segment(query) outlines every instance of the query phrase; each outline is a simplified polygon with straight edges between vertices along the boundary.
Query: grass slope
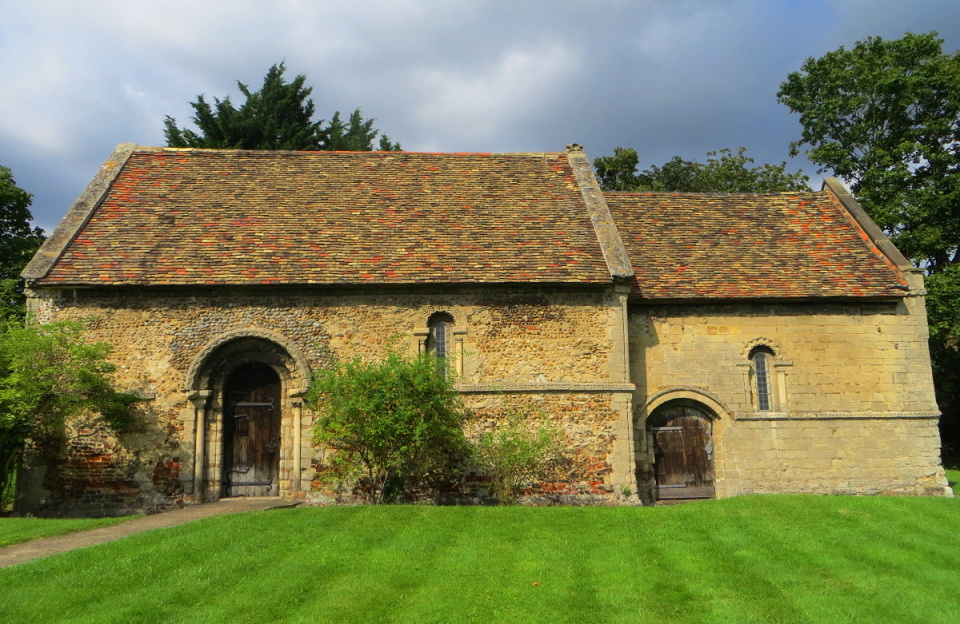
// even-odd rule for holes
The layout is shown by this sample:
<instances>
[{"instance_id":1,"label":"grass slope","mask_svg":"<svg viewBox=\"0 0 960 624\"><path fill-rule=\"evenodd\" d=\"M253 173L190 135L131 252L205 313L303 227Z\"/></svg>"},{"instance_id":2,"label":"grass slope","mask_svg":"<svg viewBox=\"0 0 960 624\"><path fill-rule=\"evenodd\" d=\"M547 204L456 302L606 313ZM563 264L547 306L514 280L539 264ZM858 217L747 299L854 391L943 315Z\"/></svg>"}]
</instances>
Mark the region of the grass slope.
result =
<instances>
[{"instance_id":1,"label":"grass slope","mask_svg":"<svg viewBox=\"0 0 960 624\"><path fill-rule=\"evenodd\" d=\"M6 546L41 538L61 535L119 523L138 516L126 516L128 517L89 519L49 519L27 518L0 518L0 547Z\"/></svg>"},{"instance_id":2,"label":"grass slope","mask_svg":"<svg viewBox=\"0 0 960 624\"><path fill-rule=\"evenodd\" d=\"M949 485L953 490L956 495L960 496L960 470L954 470L948 469L945 470Z\"/></svg>"},{"instance_id":3,"label":"grass slope","mask_svg":"<svg viewBox=\"0 0 960 624\"><path fill-rule=\"evenodd\" d=\"M767 496L738 498L665 508L375 507L289 509L212 518L0 571L0 622L558 622L879 622L954 623L960 621L960 597L953 589L960 574L960 500L878 497Z\"/></svg>"}]
</instances>

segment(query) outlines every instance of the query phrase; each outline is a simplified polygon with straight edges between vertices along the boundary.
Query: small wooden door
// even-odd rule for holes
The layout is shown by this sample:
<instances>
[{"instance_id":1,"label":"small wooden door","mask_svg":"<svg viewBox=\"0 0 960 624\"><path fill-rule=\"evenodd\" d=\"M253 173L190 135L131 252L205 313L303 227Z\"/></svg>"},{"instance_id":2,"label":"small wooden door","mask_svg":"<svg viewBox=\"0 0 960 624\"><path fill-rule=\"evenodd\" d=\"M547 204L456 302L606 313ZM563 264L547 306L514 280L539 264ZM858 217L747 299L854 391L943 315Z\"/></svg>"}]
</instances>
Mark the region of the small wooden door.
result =
<instances>
[{"instance_id":1,"label":"small wooden door","mask_svg":"<svg viewBox=\"0 0 960 624\"><path fill-rule=\"evenodd\" d=\"M279 496L279 463L280 451L281 389L280 379L274 370L263 364L252 363L239 366L227 379L224 392L224 497L249 496Z\"/></svg>"},{"instance_id":2,"label":"small wooden door","mask_svg":"<svg viewBox=\"0 0 960 624\"><path fill-rule=\"evenodd\" d=\"M658 500L676 500L714 498L715 494L713 456L712 423L705 412L693 406L676 405L657 410L651 417L650 430L653 438L655 459L654 468Z\"/></svg>"}]
</instances>

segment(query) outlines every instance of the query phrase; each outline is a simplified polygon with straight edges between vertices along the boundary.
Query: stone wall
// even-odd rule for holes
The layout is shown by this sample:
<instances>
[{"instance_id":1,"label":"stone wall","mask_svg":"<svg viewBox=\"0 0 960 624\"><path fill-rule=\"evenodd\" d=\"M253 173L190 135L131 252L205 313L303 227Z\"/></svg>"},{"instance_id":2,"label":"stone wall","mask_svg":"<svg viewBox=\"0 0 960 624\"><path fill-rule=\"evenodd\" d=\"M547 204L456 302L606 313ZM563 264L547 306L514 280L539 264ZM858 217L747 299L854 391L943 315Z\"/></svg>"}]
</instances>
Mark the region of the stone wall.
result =
<instances>
[{"instance_id":1,"label":"stone wall","mask_svg":"<svg viewBox=\"0 0 960 624\"><path fill-rule=\"evenodd\" d=\"M645 420L660 406L677 400L695 401L713 414L717 496L777 492L948 494L939 458L938 411L935 401L927 347L927 328L922 296L911 296L900 302L636 307L630 311L631 368L638 395L634 406L640 488L651 497L654 459ZM751 350L762 345L774 353L770 375L771 409L758 410L755 373L750 358Z\"/></svg>"},{"instance_id":2,"label":"stone wall","mask_svg":"<svg viewBox=\"0 0 960 624\"><path fill-rule=\"evenodd\" d=\"M947 494L939 459L939 433L935 419L893 417L762 420L739 420L725 430L723 441L725 447L722 495L788 492L937 495Z\"/></svg>"},{"instance_id":3,"label":"stone wall","mask_svg":"<svg viewBox=\"0 0 960 624\"><path fill-rule=\"evenodd\" d=\"M496 427L509 404L526 406L552 420L565 432L576 462L568 480L532 488L527 494L533 502L617 503L629 492L652 501L653 455L645 420L661 406L691 400L713 414L717 496L772 492L945 494L922 297L913 296L899 302L633 306L627 315L626 292L486 291L466 288L399 292L223 289L204 291L49 291L33 294L29 304L41 322L59 319L90 320L89 339L112 343L121 387L146 395L138 429L115 436L78 422L25 480L29 511L48 514L106 514L161 508L220 497L223 397L215 379L235 361L259 357L279 371L283 389L280 455L280 491L285 497L335 503L338 494L313 479L323 453L310 445L313 416L301 402L311 372L338 358L378 358L394 334L411 354L422 348L429 316L442 310L454 318L452 357L462 374L458 386L477 418L467 426L470 435ZM758 410L750 351L759 345L771 350L771 409ZM485 495L484 477L469 470L457 493L473 497Z\"/></svg>"},{"instance_id":4,"label":"stone wall","mask_svg":"<svg viewBox=\"0 0 960 624\"><path fill-rule=\"evenodd\" d=\"M159 509L179 502L218 498L223 400L205 386L208 362L245 337L278 346L285 402L281 427L281 494L324 501L324 493L309 492L318 454L311 446L312 415L299 402L310 372L338 358L374 358L383 353L390 337L398 333L412 354L420 348L429 316L440 310L454 317L455 357L467 403L478 410L481 421L496 410L494 404L508 396L536 403L570 435L582 468L567 486L568 494L610 498L633 481L630 410L631 386L627 373L625 294L606 292L484 292L474 291L322 294L315 291L266 290L144 291L34 292L29 304L39 321L91 319L87 338L112 343L119 385L152 398L143 407L143 430L113 438L102 433L98 443L106 450L96 460L114 489L80 492L76 489L91 469L80 446L68 440L60 464L30 496L48 501L48 509L85 508Z\"/></svg>"}]
</instances>

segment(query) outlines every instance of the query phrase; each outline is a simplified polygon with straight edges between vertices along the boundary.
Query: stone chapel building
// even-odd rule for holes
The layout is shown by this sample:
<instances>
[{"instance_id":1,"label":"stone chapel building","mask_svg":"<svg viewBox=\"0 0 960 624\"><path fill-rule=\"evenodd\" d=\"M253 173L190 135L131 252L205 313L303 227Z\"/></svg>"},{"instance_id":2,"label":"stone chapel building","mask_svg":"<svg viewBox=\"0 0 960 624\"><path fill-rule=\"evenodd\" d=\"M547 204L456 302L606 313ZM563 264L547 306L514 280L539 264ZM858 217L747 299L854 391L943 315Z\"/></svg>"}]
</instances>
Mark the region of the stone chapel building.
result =
<instances>
[{"instance_id":1,"label":"stone chapel building","mask_svg":"<svg viewBox=\"0 0 960 624\"><path fill-rule=\"evenodd\" d=\"M90 319L88 337L112 343L121 386L145 395L143 429L115 437L84 421L70 426L61 448L22 477L22 509L45 514L118 513L232 496L279 496L320 503L335 497L315 476L324 450L311 446L312 415L301 403L312 372L337 358L377 357L396 333L411 353L432 347L454 362L459 390L478 415L473 427L492 427L508 403L530 405L551 417L566 434L578 468L568 482L533 489L533 500L609 504L781 492L950 495L939 459L938 412L932 389L922 279L840 184L829 178L820 192L761 194L603 193L580 146L558 153L273 152L156 148L120 145L26 269L29 307L39 322Z\"/></svg>"}]
</instances>

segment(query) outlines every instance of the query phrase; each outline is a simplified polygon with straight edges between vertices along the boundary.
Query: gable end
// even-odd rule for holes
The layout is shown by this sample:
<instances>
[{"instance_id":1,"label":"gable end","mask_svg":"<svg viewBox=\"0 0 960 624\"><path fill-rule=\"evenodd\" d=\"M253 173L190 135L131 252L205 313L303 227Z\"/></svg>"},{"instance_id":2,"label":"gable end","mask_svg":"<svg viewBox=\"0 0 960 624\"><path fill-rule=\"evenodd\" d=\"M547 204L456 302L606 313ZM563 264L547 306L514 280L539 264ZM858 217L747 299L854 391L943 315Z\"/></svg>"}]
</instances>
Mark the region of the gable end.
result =
<instances>
[{"instance_id":1,"label":"gable end","mask_svg":"<svg viewBox=\"0 0 960 624\"><path fill-rule=\"evenodd\" d=\"M896 248L892 242L874 221L870 217L849 191L834 177L824 178L822 189L832 194L856 222L873 243L896 268L904 272L912 272L917 268Z\"/></svg>"},{"instance_id":2,"label":"gable end","mask_svg":"<svg viewBox=\"0 0 960 624\"><path fill-rule=\"evenodd\" d=\"M137 146L130 143L120 143L75 202L67 214L55 229L53 233L44 243L24 269L21 274L28 283L45 277L69 245L86 224L102 200Z\"/></svg>"}]
</instances>

